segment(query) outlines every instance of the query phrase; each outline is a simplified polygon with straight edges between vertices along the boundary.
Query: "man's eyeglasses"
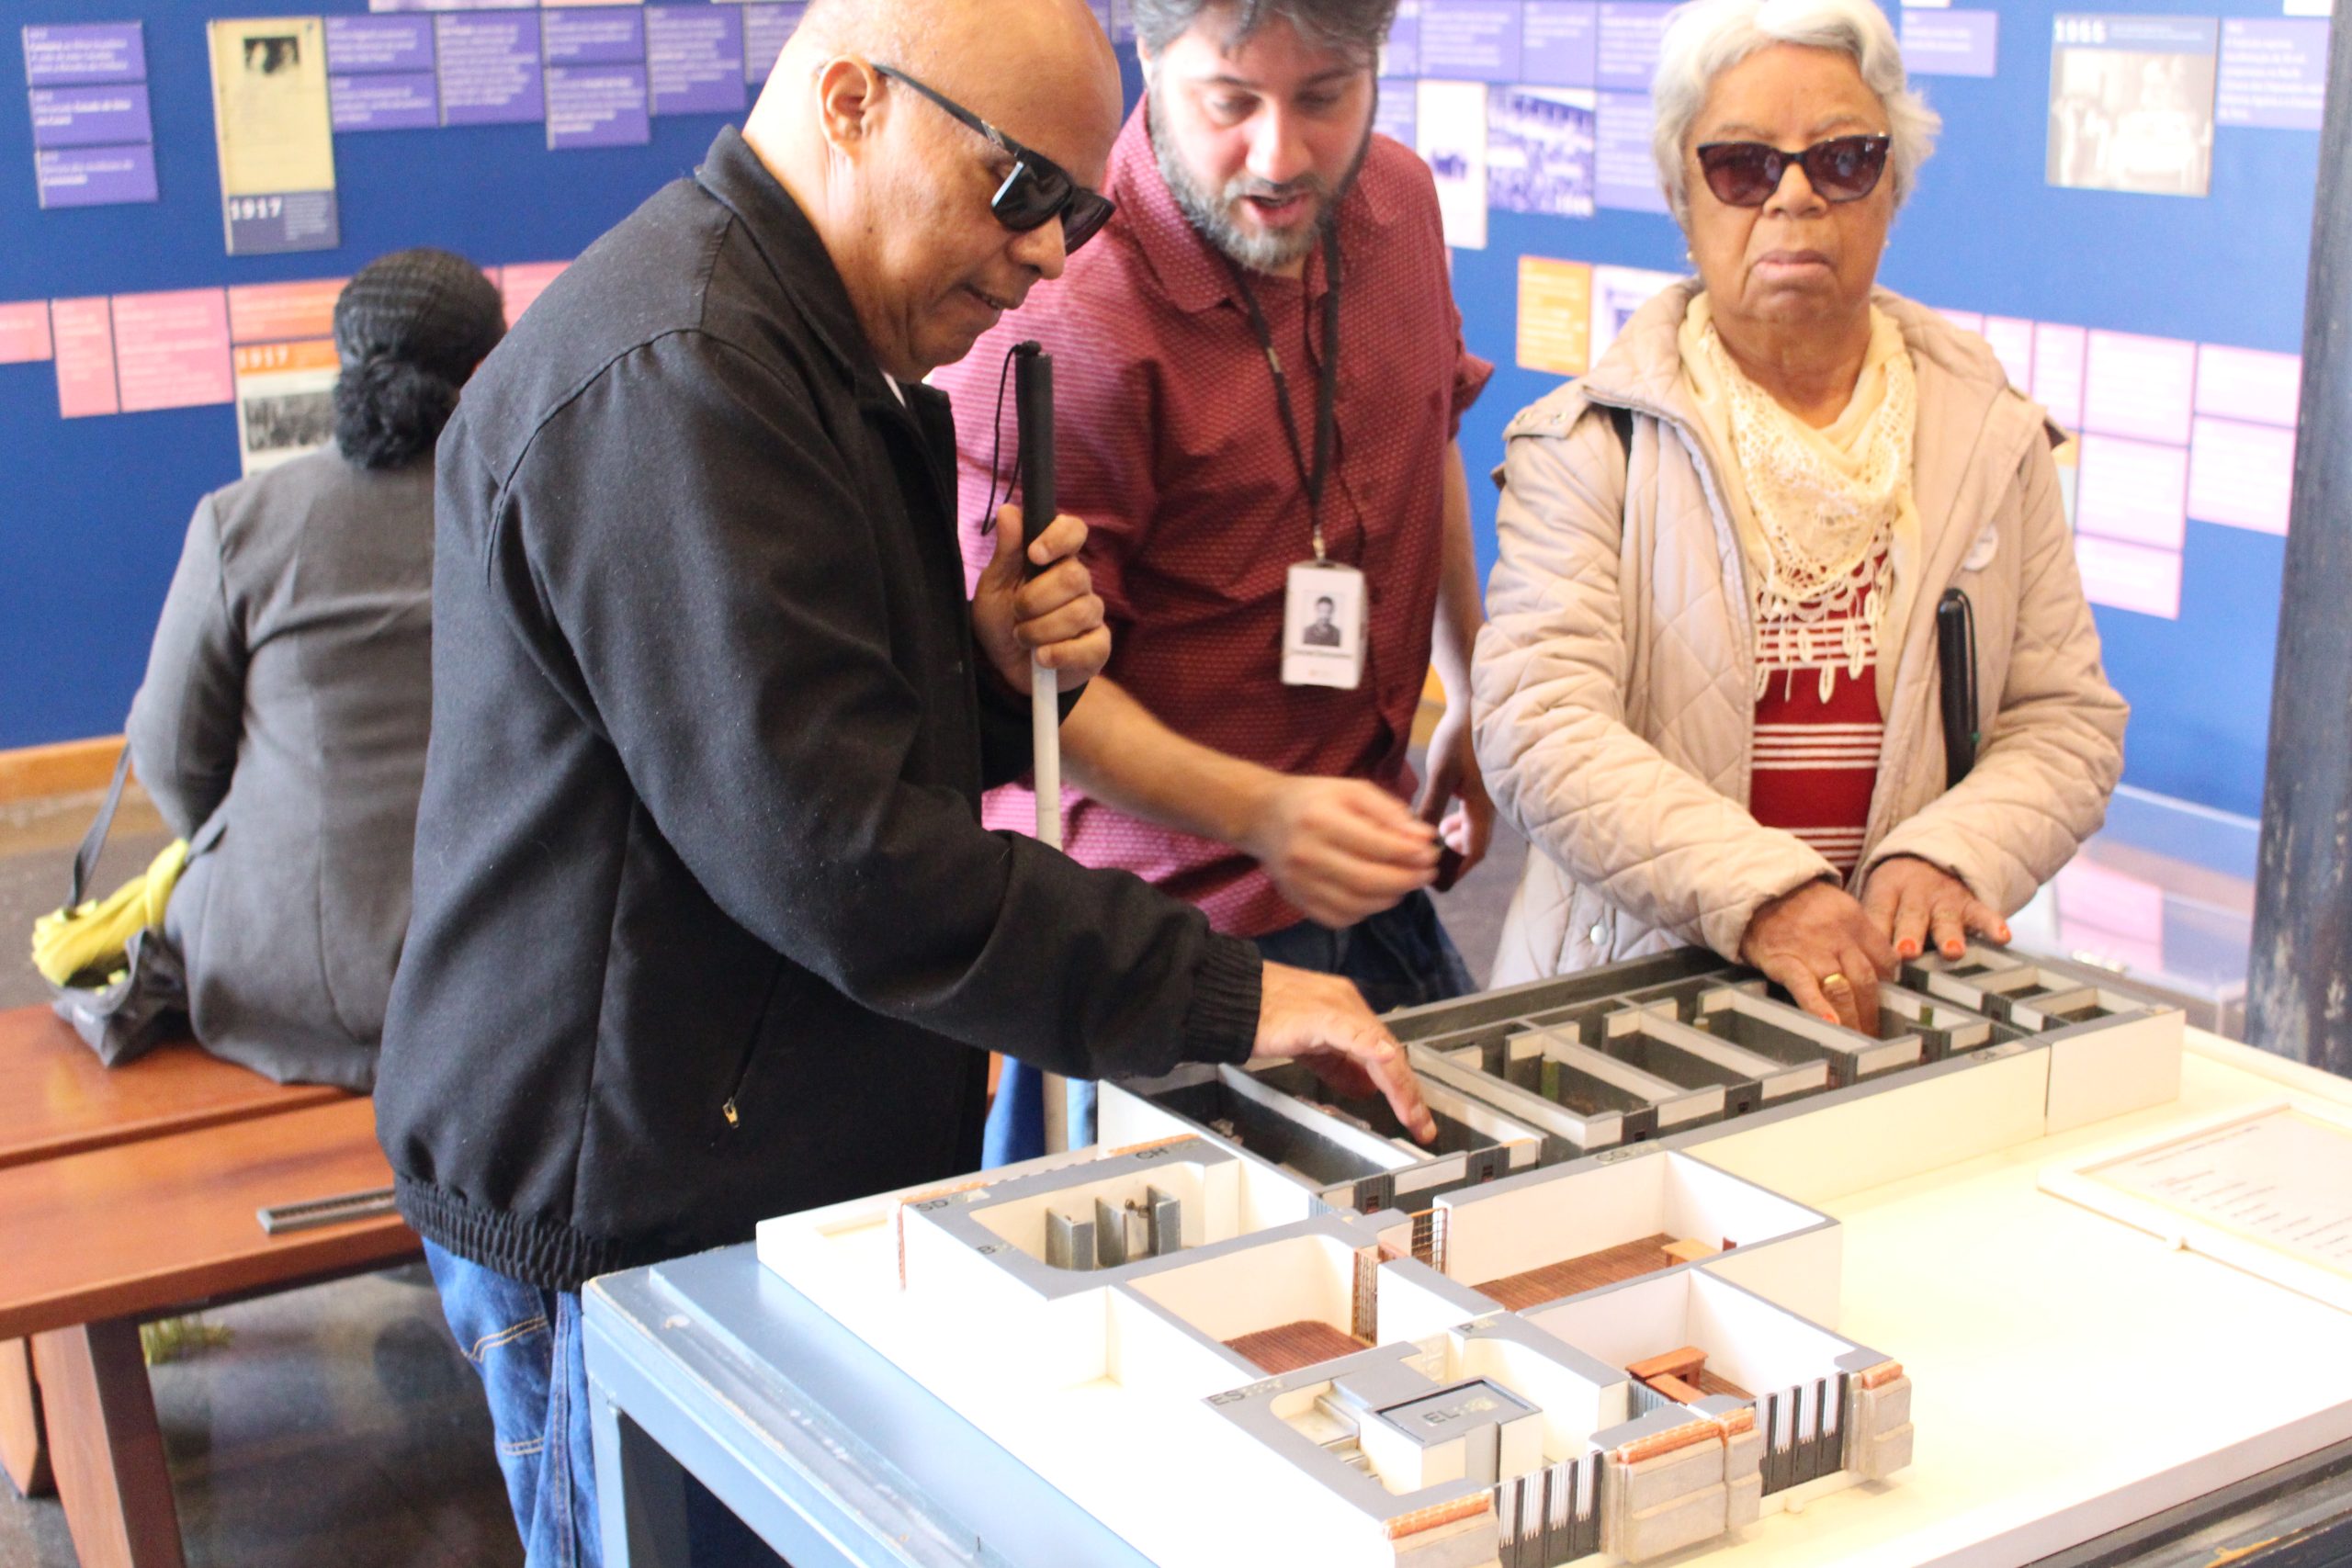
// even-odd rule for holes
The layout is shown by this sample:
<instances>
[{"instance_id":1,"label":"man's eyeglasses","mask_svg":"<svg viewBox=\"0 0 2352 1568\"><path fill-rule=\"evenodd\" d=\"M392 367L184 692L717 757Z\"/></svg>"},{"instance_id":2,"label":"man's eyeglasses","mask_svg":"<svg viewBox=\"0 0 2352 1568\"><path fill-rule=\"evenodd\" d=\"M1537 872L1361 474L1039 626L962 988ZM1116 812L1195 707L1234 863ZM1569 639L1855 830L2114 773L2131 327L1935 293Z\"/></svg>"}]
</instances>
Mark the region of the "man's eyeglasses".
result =
<instances>
[{"instance_id":1,"label":"man's eyeglasses","mask_svg":"<svg viewBox=\"0 0 2352 1568\"><path fill-rule=\"evenodd\" d=\"M890 66L875 64L876 73L912 89L1013 159L1015 165L990 199L990 210L1006 229L1027 232L1057 217L1062 222L1064 254L1075 253L1102 229L1116 209L1113 200L1079 184L1059 165L1020 144L984 119L908 74Z\"/></svg>"},{"instance_id":2,"label":"man's eyeglasses","mask_svg":"<svg viewBox=\"0 0 2352 1568\"><path fill-rule=\"evenodd\" d=\"M1825 140L1794 153L1761 142L1745 141L1709 143L1695 150L1709 189L1724 204L1744 208L1762 207L1777 191L1789 164L1801 164L1813 189L1830 203L1850 202L1868 197L1879 183L1885 166L1891 139L1884 135L1853 135Z\"/></svg>"}]
</instances>

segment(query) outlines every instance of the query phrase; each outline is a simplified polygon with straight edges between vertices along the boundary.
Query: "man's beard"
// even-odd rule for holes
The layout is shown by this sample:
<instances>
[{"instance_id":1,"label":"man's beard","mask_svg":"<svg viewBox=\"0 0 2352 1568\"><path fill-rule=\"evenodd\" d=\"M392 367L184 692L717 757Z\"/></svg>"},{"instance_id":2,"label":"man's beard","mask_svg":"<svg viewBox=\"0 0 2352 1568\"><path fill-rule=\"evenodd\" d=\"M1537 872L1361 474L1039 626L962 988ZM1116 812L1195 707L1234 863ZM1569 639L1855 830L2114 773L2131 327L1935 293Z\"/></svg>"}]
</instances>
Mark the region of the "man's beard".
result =
<instances>
[{"instance_id":1,"label":"man's beard","mask_svg":"<svg viewBox=\"0 0 2352 1568\"><path fill-rule=\"evenodd\" d=\"M1148 107L1146 118L1156 163L1178 207L1189 222L1214 246L1241 266L1258 272L1278 272L1301 260L1318 242L1339 202L1351 187L1367 155L1374 128L1370 123L1347 171L1335 186L1311 172L1279 185L1245 174L1227 182L1221 192L1211 192L1183 165L1178 150L1158 124L1158 115ZM1247 230L1235 220L1235 209L1250 197L1279 200L1302 195L1311 197L1317 204L1312 220L1285 230Z\"/></svg>"}]
</instances>

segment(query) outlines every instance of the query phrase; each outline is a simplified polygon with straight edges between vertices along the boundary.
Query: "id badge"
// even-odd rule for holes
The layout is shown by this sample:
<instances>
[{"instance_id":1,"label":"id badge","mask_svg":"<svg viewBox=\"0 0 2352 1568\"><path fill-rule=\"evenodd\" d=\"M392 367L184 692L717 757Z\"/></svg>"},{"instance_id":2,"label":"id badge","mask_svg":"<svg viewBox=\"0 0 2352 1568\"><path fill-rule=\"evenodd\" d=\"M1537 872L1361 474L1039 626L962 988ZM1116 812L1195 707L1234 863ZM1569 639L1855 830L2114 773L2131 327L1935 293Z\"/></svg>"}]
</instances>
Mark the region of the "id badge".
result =
<instances>
[{"instance_id":1,"label":"id badge","mask_svg":"<svg viewBox=\"0 0 2352 1568\"><path fill-rule=\"evenodd\" d=\"M1282 680L1284 684L1352 690L1359 687L1363 671L1367 595L1363 573L1350 565L1306 560L1288 570L1282 656Z\"/></svg>"}]
</instances>

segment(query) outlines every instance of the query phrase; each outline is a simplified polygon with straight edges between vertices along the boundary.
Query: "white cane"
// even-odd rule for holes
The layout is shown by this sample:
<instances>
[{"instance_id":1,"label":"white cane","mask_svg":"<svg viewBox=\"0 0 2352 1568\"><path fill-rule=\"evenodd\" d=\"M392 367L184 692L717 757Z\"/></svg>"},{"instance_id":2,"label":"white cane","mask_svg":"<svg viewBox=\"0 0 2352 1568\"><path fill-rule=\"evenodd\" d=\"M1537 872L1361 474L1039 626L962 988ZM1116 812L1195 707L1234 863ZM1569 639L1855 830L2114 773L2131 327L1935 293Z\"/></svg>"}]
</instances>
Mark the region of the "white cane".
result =
<instances>
[{"instance_id":1,"label":"white cane","mask_svg":"<svg viewBox=\"0 0 2352 1568\"><path fill-rule=\"evenodd\" d=\"M1015 397L1023 498L1023 542L1024 552L1053 522L1057 510L1051 358L1034 342L1016 346ZM1033 658L1033 769L1038 840L1058 850L1062 846L1058 685L1056 672ZM1044 1145L1048 1154L1063 1153L1071 1143L1068 1081L1059 1075L1045 1074L1041 1085ZM1026 563L1030 574L1038 570L1034 563Z\"/></svg>"}]
</instances>

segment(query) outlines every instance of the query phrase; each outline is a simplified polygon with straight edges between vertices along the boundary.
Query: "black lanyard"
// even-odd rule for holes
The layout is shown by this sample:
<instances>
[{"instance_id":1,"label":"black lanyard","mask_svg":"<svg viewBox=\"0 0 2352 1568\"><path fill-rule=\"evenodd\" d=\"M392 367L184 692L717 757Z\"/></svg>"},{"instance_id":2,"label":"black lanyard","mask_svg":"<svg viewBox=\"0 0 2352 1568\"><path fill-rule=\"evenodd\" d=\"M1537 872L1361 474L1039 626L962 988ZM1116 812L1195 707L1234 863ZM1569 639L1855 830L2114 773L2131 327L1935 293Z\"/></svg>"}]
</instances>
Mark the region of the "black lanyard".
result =
<instances>
[{"instance_id":1,"label":"black lanyard","mask_svg":"<svg viewBox=\"0 0 2352 1568\"><path fill-rule=\"evenodd\" d=\"M1322 363L1317 385L1313 460L1310 466L1303 447L1289 394L1287 375L1265 317L1241 265L1227 258L1254 333L1272 371L1280 421L1308 501L1315 558L1319 562L1327 558L1318 512L1335 437L1340 337L1340 258L1335 226L1326 226L1323 236L1326 279L1323 312Z\"/></svg>"}]
</instances>

